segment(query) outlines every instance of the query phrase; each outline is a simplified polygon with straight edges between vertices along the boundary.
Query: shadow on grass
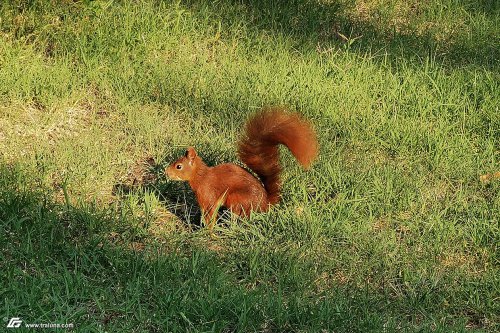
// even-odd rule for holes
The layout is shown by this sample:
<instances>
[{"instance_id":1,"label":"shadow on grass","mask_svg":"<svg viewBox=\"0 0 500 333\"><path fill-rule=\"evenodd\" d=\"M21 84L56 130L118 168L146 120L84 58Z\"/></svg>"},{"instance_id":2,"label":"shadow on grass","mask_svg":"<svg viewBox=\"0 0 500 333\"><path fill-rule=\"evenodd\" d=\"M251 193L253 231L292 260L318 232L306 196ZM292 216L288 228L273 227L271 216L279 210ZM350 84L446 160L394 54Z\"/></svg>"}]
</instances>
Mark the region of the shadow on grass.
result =
<instances>
[{"instance_id":1,"label":"shadow on grass","mask_svg":"<svg viewBox=\"0 0 500 333\"><path fill-rule=\"evenodd\" d=\"M303 0L280 1L232 0L212 3L192 0L191 5L194 10L205 6L224 22L230 23L235 20L235 15L244 15L248 26L264 31L269 31L292 37L299 45L316 46L321 49L337 48L347 44L351 51L372 55L387 55L391 61L398 61L402 57L420 63L429 56L434 60L451 67L458 67L469 65L491 68L499 66L500 50L498 46L498 38L495 34L496 25L500 20L500 8L497 2L492 0L476 1L463 0L458 5L468 12L463 12L464 20L477 17L476 27L472 28L470 32L464 30L463 22L452 21L453 26L447 34L439 26L441 19L435 18L421 24L421 28L410 26L411 22L405 22L422 16L420 4L416 3L410 5L404 17L385 18L381 18L385 15L361 2L356 15L349 14L346 10L347 5L354 7L354 3L335 1ZM483 32L485 23L487 30ZM440 11L437 6L434 11Z\"/></svg>"},{"instance_id":2,"label":"shadow on grass","mask_svg":"<svg viewBox=\"0 0 500 333\"><path fill-rule=\"evenodd\" d=\"M365 55L374 56L387 54L389 60L396 61L403 58L421 63L427 57L451 67L459 67L467 65L489 68L498 68L500 57L499 37L500 9L499 1L493 0L461 0L436 2L404 1L389 2L342 0L284 0L270 1L248 0L225 0L219 1L189 0L179 4L184 8L206 13L202 19L219 20L224 24L242 24L257 31L269 32L289 37L297 43L298 48L316 48L323 50L343 48L348 45L350 50ZM107 6L95 4L91 1L69 5L64 3L47 5L45 1L34 1L14 6L5 5L6 9L11 7L21 15L25 12L31 11L41 18L48 13L58 14L60 19L85 10L96 15L105 15ZM16 38L21 40L25 38L30 41L38 27L6 21L4 30L13 31ZM156 4L165 2L158 0Z\"/></svg>"},{"instance_id":3,"label":"shadow on grass","mask_svg":"<svg viewBox=\"0 0 500 333\"><path fill-rule=\"evenodd\" d=\"M0 275L3 318L20 317L24 323L73 323L76 330L89 332L114 331L182 332L189 331L311 331L362 332L386 329L395 330L402 325L415 325L424 329L431 327L443 332L449 327L432 319L417 323L410 318L398 319L397 310L381 295L376 295L345 285L337 285L323 291L314 290L314 265L299 261L293 254L282 253L274 259L286 264L280 264L267 275L254 279L248 265L223 254L207 250L206 244L189 236L173 236L160 243L151 242L141 249L134 248L133 243L146 237L130 216L112 209L104 210L90 204L73 205L56 203L51 198L50 190L37 187L37 182L18 166L0 164L0 235L2 268ZM456 331L463 331L459 323Z\"/></svg>"},{"instance_id":4,"label":"shadow on grass","mask_svg":"<svg viewBox=\"0 0 500 333\"><path fill-rule=\"evenodd\" d=\"M197 228L201 227L201 214L195 197L187 182L173 181L168 179L164 171L168 164L176 159L173 154L169 154L164 162L157 161L151 156L141 159L131 166L126 177L117 181L113 187L112 193L122 201L130 196L136 196L143 197L145 193L151 193L158 197L163 206L167 207L168 211L176 217L183 225Z\"/></svg>"}]
</instances>

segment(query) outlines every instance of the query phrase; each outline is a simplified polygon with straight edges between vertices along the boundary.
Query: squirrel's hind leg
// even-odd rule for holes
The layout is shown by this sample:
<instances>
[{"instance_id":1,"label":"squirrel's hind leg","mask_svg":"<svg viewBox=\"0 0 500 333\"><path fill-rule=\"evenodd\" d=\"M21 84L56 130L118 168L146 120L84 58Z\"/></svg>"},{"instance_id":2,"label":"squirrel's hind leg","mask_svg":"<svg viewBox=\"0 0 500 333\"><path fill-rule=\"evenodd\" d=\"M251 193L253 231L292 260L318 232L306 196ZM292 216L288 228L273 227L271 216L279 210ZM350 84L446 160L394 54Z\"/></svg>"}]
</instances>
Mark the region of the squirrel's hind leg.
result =
<instances>
[{"instance_id":1,"label":"squirrel's hind leg","mask_svg":"<svg viewBox=\"0 0 500 333\"><path fill-rule=\"evenodd\" d=\"M248 216L247 212L242 205L232 205L228 207L233 215L245 217Z\"/></svg>"}]
</instances>

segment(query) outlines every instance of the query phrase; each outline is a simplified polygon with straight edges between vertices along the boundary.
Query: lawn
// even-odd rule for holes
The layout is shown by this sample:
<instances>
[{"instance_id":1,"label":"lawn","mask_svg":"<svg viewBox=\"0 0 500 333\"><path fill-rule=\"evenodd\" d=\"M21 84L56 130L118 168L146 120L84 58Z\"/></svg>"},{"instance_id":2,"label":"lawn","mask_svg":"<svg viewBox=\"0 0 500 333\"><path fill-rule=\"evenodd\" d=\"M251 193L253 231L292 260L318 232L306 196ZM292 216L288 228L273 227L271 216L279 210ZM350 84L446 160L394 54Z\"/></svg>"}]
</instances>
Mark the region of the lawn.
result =
<instances>
[{"instance_id":1,"label":"lawn","mask_svg":"<svg viewBox=\"0 0 500 333\"><path fill-rule=\"evenodd\" d=\"M494 0L311 0L267 1L247 0L133 1L7 0L0 3L0 316L0 327L6 327L10 318L20 317L25 331L24 323L72 323L76 332L492 332L500 330L500 178L494 176L500 169L500 3ZM320 157L308 172L301 169L288 151L282 150L281 161L284 168L282 201L269 212L238 220L223 212L212 237L200 224L199 208L187 184L167 180L162 169L193 145L207 163L237 162L236 143L245 119L265 105L286 105L314 123L320 142Z\"/></svg>"}]
</instances>

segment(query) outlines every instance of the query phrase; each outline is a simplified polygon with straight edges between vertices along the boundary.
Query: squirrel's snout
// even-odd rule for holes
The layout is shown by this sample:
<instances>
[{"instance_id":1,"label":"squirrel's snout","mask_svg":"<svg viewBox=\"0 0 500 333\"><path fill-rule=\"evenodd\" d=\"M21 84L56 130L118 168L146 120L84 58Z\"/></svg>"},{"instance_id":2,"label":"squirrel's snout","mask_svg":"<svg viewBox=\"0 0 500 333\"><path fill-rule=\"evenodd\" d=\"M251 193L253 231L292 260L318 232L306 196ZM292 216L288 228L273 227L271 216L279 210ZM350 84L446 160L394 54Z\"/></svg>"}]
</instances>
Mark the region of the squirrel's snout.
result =
<instances>
[{"instance_id":1,"label":"squirrel's snout","mask_svg":"<svg viewBox=\"0 0 500 333\"><path fill-rule=\"evenodd\" d=\"M169 177L167 178L172 178L173 176L171 172L170 167L168 167L164 169L164 172L165 176Z\"/></svg>"},{"instance_id":2,"label":"squirrel's snout","mask_svg":"<svg viewBox=\"0 0 500 333\"><path fill-rule=\"evenodd\" d=\"M182 180L179 176L174 173L170 165L169 167L168 167L164 169L164 174L165 172L166 177L172 180Z\"/></svg>"}]
</instances>

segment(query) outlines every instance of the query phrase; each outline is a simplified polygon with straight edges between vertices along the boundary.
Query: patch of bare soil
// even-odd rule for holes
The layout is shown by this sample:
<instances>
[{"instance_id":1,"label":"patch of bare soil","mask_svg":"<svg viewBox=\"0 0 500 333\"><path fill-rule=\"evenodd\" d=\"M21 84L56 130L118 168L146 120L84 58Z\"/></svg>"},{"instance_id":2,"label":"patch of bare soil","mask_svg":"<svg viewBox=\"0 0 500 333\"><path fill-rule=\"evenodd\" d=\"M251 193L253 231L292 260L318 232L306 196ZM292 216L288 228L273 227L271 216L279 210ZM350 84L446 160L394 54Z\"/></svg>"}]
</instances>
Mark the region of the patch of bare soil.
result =
<instances>
[{"instance_id":1,"label":"patch of bare soil","mask_svg":"<svg viewBox=\"0 0 500 333\"><path fill-rule=\"evenodd\" d=\"M113 194L125 194L129 193L132 189L142 187L146 187L154 184L157 180L157 176L154 169L158 166L153 156L145 156L134 163L128 170L126 175L120 179L113 189Z\"/></svg>"}]
</instances>

